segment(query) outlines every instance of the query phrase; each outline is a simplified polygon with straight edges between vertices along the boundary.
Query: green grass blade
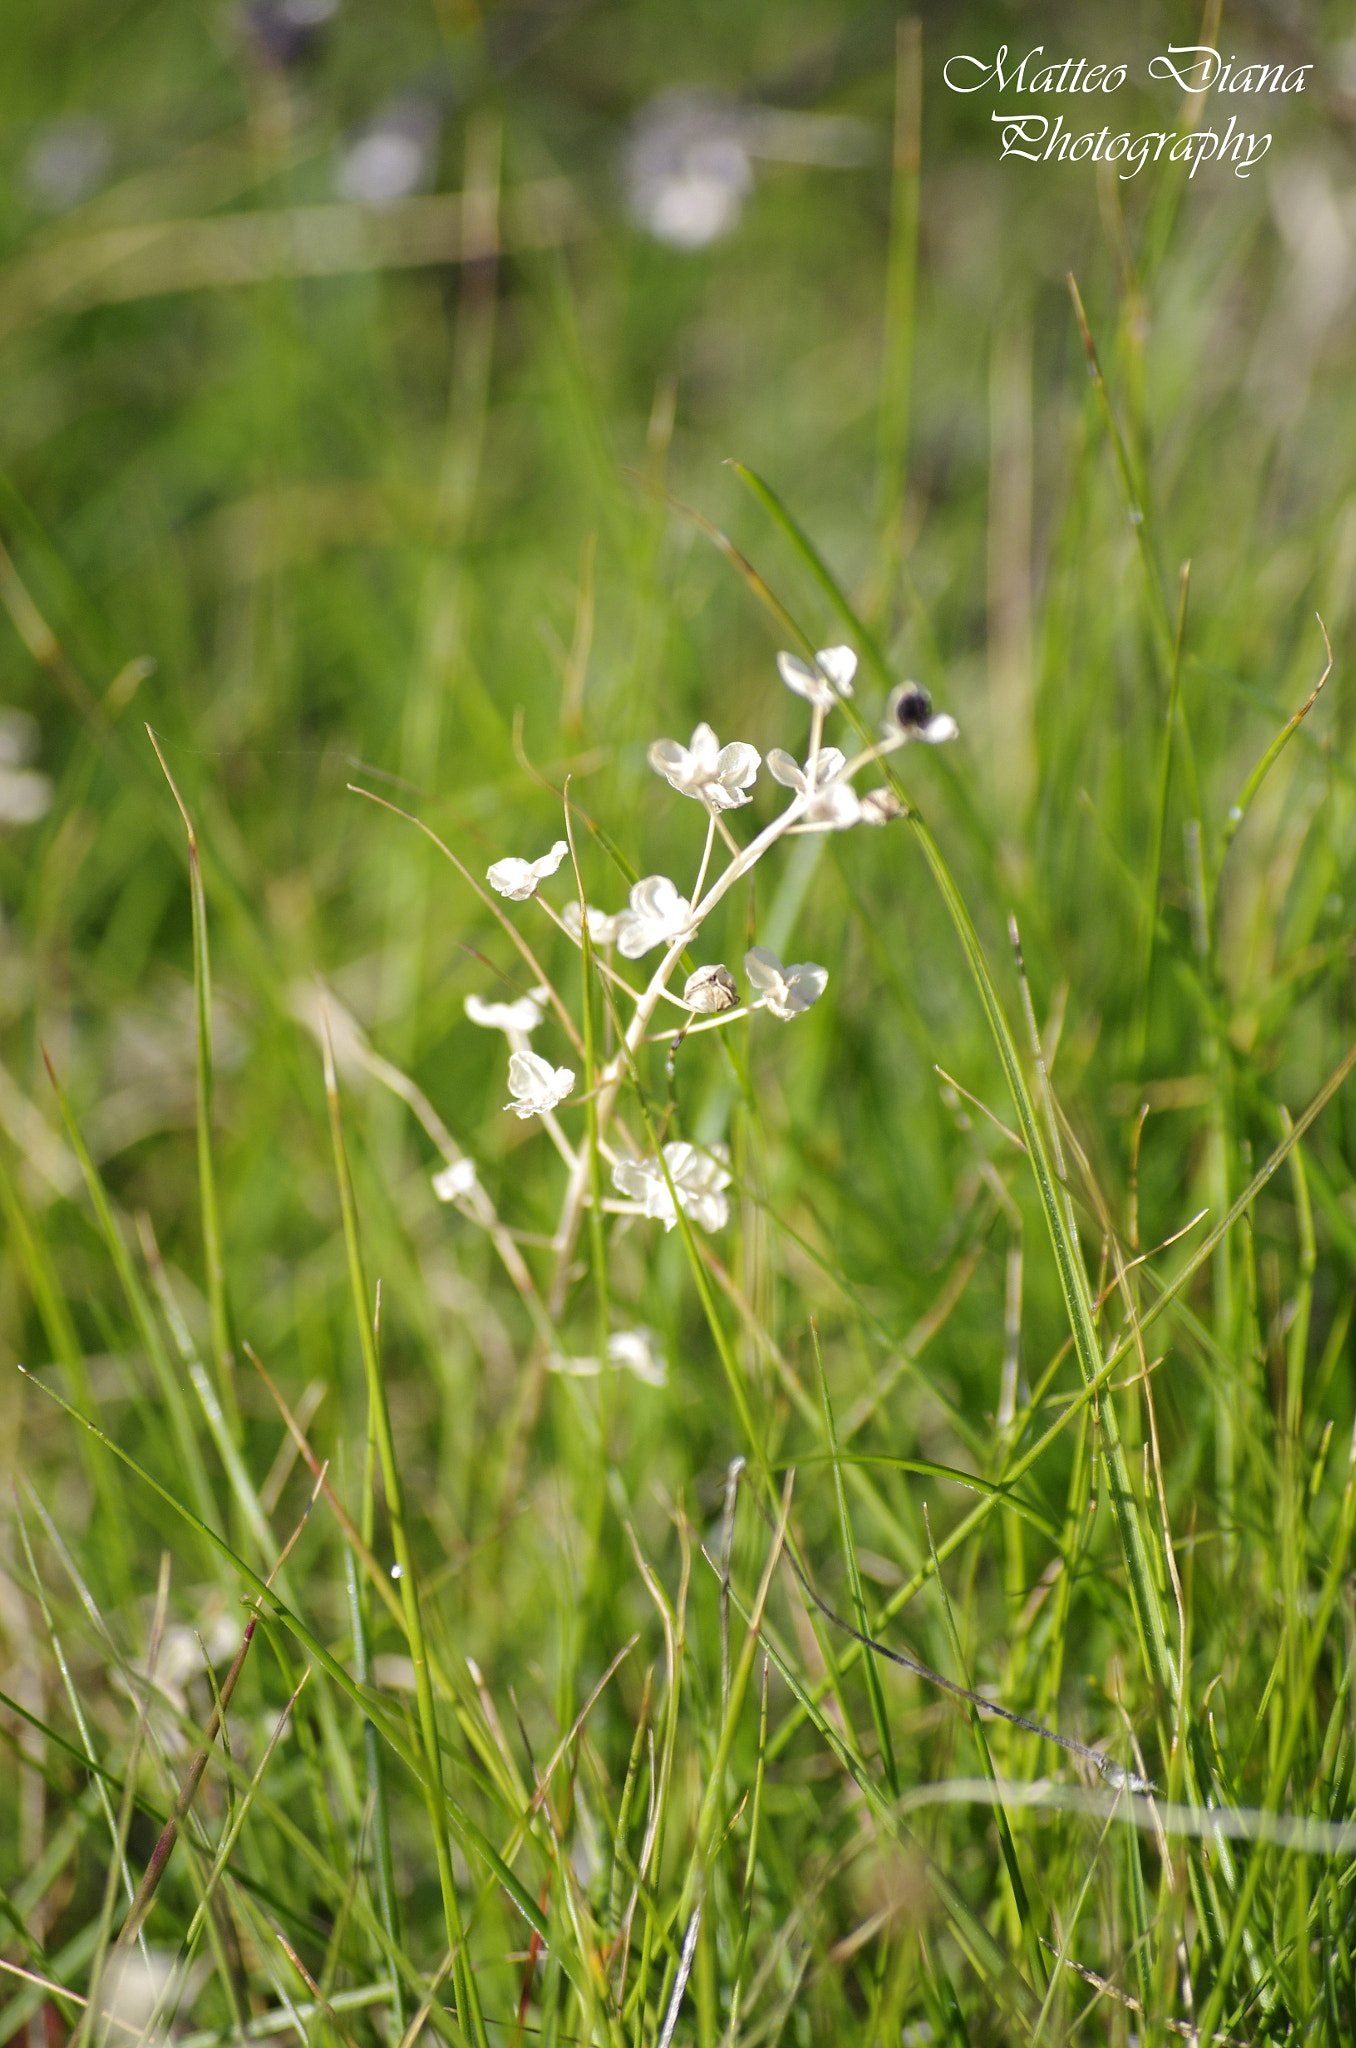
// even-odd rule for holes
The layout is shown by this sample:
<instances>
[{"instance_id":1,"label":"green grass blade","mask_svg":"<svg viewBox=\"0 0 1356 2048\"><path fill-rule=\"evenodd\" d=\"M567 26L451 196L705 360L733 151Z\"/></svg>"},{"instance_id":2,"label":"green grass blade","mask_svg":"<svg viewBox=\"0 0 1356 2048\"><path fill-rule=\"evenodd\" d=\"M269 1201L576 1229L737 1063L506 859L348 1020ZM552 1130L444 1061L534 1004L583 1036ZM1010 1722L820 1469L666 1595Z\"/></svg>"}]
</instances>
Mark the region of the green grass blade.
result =
<instances>
[{"instance_id":1,"label":"green grass blade","mask_svg":"<svg viewBox=\"0 0 1356 2048\"><path fill-rule=\"evenodd\" d=\"M196 1120L198 1175L204 1262L217 1390L231 1439L238 1444L241 1432L235 1380L236 1351L221 1232L213 1146L214 1064L211 967L205 894L194 824L167 764L155 733L148 724L146 730L184 823L187 836L193 940L196 1047Z\"/></svg>"},{"instance_id":2,"label":"green grass blade","mask_svg":"<svg viewBox=\"0 0 1356 2048\"><path fill-rule=\"evenodd\" d=\"M833 1474L840 1532L853 1602L853 1614L858 1628L864 1635L870 1632L840 1461L836 1424L828 1387L816 1319L812 1317L810 1327L819 1385L824 1427ZM887 1786L892 1797L898 1798L900 1785L881 1678L874 1653L868 1653L864 1660L866 1682Z\"/></svg>"}]
</instances>

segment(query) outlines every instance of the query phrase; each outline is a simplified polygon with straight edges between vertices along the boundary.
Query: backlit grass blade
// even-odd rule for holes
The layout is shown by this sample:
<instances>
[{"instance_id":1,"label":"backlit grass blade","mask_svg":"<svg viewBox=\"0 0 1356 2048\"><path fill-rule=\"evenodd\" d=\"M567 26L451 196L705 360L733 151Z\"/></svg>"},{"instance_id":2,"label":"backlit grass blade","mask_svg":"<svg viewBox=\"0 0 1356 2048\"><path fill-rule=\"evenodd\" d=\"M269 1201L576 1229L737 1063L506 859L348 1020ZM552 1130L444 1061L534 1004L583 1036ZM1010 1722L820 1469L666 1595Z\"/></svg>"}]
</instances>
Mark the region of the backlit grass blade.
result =
<instances>
[{"instance_id":1,"label":"backlit grass blade","mask_svg":"<svg viewBox=\"0 0 1356 2048\"><path fill-rule=\"evenodd\" d=\"M162 1339L151 1305L137 1276L102 1179L94 1165L49 1059L47 1065L69 1141L75 1152L98 1223L137 1331L150 1361L198 1523L215 1531L218 1525L218 1513L183 1392Z\"/></svg>"},{"instance_id":2,"label":"backlit grass blade","mask_svg":"<svg viewBox=\"0 0 1356 2048\"><path fill-rule=\"evenodd\" d=\"M204 1262L217 1390L232 1441L240 1441L240 1421L235 1384L236 1353L221 1231L214 1159L214 1061L211 970L206 903L195 828L152 727L145 727L185 826L187 836L193 942L196 1043L196 1122L199 1189Z\"/></svg>"},{"instance_id":3,"label":"backlit grass blade","mask_svg":"<svg viewBox=\"0 0 1356 2048\"><path fill-rule=\"evenodd\" d=\"M820 1391L823 1423L833 1474L840 1534L852 1597L854 1618L861 1633L869 1633L867 1611L864 1599L840 1460L836 1425L821 1351L817 1322L812 1318L810 1328ZM898 1797L900 1786L883 1687L874 1653L865 1655L865 1677L886 1783L892 1797Z\"/></svg>"},{"instance_id":4,"label":"backlit grass blade","mask_svg":"<svg viewBox=\"0 0 1356 2048\"><path fill-rule=\"evenodd\" d=\"M203 1522L106 1433L50 1387L24 1373L38 1388L99 1441L190 1527L195 1529L258 1598L264 1614L285 1628L347 1698L365 1715L375 1719L384 1739L428 1795L428 1787L424 1759L403 1737L393 1717L382 1712L372 1692L363 1690L313 1632L215 1530ZM440 1793L450 1819L469 1848L482 1857L525 1918L545 1937L547 1925L533 1900L481 1830L443 1785Z\"/></svg>"},{"instance_id":5,"label":"backlit grass blade","mask_svg":"<svg viewBox=\"0 0 1356 2048\"><path fill-rule=\"evenodd\" d=\"M454 1955L453 1974L459 2017L477 2048L489 2048L478 1992L470 1962L454 1875L442 1776L441 1749L413 1557L405 1512L403 1480L396 1454L378 1348L379 1321L368 1314L355 1204L346 1152L332 1047L327 1032L324 1045L325 1080L350 1279L366 1377L371 1425L375 1433L415 1681L423 1782L436 1856L448 1946Z\"/></svg>"}]
</instances>

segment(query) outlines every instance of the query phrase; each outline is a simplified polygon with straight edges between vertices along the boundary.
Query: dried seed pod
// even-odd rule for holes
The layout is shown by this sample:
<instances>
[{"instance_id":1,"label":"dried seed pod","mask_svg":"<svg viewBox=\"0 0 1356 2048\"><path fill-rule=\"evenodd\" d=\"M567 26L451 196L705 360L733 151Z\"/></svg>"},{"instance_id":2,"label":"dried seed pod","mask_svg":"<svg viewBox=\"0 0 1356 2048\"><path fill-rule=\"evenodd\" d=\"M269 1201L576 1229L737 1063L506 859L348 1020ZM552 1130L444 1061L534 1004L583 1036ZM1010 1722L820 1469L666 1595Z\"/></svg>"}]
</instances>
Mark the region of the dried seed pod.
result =
<instances>
[{"instance_id":1,"label":"dried seed pod","mask_svg":"<svg viewBox=\"0 0 1356 2048\"><path fill-rule=\"evenodd\" d=\"M683 990L683 1001L690 1010L699 1015L714 1015L735 1007L738 1002L738 990L733 977L723 965L717 963L699 967L688 977Z\"/></svg>"}]
</instances>

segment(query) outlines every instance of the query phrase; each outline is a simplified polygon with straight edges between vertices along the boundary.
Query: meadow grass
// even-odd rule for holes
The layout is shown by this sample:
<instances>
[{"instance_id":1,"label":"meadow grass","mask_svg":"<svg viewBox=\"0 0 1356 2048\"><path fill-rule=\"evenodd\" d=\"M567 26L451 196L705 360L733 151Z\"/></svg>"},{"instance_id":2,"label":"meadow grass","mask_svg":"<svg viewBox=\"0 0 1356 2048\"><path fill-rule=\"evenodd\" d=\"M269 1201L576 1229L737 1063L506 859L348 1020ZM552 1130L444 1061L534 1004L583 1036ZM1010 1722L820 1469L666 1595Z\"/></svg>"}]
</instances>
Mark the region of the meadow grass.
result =
<instances>
[{"instance_id":1,"label":"meadow grass","mask_svg":"<svg viewBox=\"0 0 1356 2048\"><path fill-rule=\"evenodd\" d=\"M347 20L301 74L202 34L190 8L129 8L73 71L35 28L15 48L0 365L3 696L36 716L51 808L0 829L6 968L0 995L0 1456L0 2041L513 2043L1350 2041L1355 2030L1354 1553L1353 735L1345 697L1356 537L1344 314L1293 217L1341 184L1316 114L1283 134L1290 183L1007 181L937 86L932 32L826 3L807 27L773 6L667 14L600 7L540 42L527 17ZM733 236L681 254L621 223L607 177L622 110L702 69L734 91L860 117L879 143L858 165L765 167ZM399 252L452 216L392 211L354 275L302 276L271 226L331 204L336 153L387 90L440 79L441 168L470 261L407 269ZM83 104L97 84L118 115L113 182L53 220L22 190L36 109ZM822 742L857 757L888 821L820 831L802 768ZM199 216L228 225L120 272L100 234ZM960 738L929 747L888 708L915 675ZM680 1012L660 992L721 961L732 977ZM695 761L699 720L764 757ZM816 649L856 654L851 698L813 669ZM551 873L487 873L566 843ZM697 906L663 920L655 875ZM249 250L253 283L204 274Z\"/></svg>"}]
</instances>

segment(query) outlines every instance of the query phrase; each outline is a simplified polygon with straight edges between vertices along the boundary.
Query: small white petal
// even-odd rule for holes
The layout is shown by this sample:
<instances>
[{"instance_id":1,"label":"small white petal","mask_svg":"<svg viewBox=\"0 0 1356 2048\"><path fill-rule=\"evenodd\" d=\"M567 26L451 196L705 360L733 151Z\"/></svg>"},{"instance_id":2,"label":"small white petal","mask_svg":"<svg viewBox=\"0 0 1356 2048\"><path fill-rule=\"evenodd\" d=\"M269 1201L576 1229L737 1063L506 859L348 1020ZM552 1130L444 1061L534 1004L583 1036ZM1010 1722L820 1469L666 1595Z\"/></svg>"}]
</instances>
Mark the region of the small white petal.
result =
<instances>
[{"instance_id":1,"label":"small white petal","mask_svg":"<svg viewBox=\"0 0 1356 2048\"><path fill-rule=\"evenodd\" d=\"M746 791L756 776L761 757L748 743L732 742L722 749L712 728L703 722L694 730L688 748L666 738L655 741L648 750L649 763L676 791L702 801L715 810L733 809L751 800Z\"/></svg>"},{"instance_id":2,"label":"small white petal","mask_svg":"<svg viewBox=\"0 0 1356 2048\"><path fill-rule=\"evenodd\" d=\"M826 829L843 830L855 825L861 819L861 804L849 783L834 781L821 788L803 813L804 824Z\"/></svg>"},{"instance_id":3,"label":"small white petal","mask_svg":"<svg viewBox=\"0 0 1356 2048\"><path fill-rule=\"evenodd\" d=\"M791 755L783 749L777 748L769 751L765 757L765 763L771 776L781 785L803 793L808 785L803 771Z\"/></svg>"},{"instance_id":4,"label":"small white petal","mask_svg":"<svg viewBox=\"0 0 1356 2048\"><path fill-rule=\"evenodd\" d=\"M619 914L617 921L617 940L620 952L628 959L638 959L658 945L670 943L689 928L691 907L688 899L680 896L671 880L663 876L650 876L636 883L631 889L628 909Z\"/></svg>"},{"instance_id":5,"label":"small white petal","mask_svg":"<svg viewBox=\"0 0 1356 2048\"><path fill-rule=\"evenodd\" d=\"M856 653L845 644L817 650L815 659L818 666L828 678L841 697L845 698L853 696L853 680L858 666Z\"/></svg>"},{"instance_id":6,"label":"small white petal","mask_svg":"<svg viewBox=\"0 0 1356 2048\"><path fill-rule=\"evenodd\" d=\"M786 651L779 651L776 658L779 673L787 687L819 708L829 709L834 701L832 686L796 656Z\"/></svg>"},{"instance_id":7,"label":"small white petal","mask_svg":"<svg viewBox=\"0 0 1356 2048\"><path fill-rule=\"evenodd\" d=\"M932 745L940 744L955 740L959 737L959 727L955 719L950 714L940 713L931 719L918 736L926 743Z\"/></svg>"},{"instance_id":8,"label":"small white petal","mask_svg":"<svg viewBox=\"0 0 1356 2048\"><path fill-rule=\"evenodd\" d=\"M813 963L798 963L784 969L775 955L765 948L756 947L749 950L744 957L745 970L751 984L761 992L759 1004L781 1020L788 1021L803 1013L819 998L827 984L828 970Z\"/></svg>"},{"instance_id":9,"label":"small white petal","mask_svg":"<svg viewBox=\"0 0 1356 2048\"><path fill-rule=\"evenodd\" d=\"M621 1161L613 1168L613 1182L619 1191L641 1204L647 1216L662 1221L667 1232L675 1226L678 1217L673 1194L689 1219L708 1232L721 1228L728 1220L728 1203L722 1191L731 1179L726 1167L727 1149L718 1143L703 1151L682 1140L663 1147L664 1167L657 1160Z\"/></svg>"},{"instance_id":10,"label":"small white petal","mask_svg":"<svg viewBox=\"0 0 1356 2048\"><path fill-rule=\"evenodd\" d=\"M487 871L487 878L494 889L512 901L526 901L534 894L540 881L555 873L568 852L568 844L564 839L555 842L549 853L532 862L511 856L494 863Z\"/></svg>"},{"instance_id":11,"label":"small white petal","mask_svg":"<svg viewBox=\"0 0 1356 2048\"><path fill-rule=\"evenodd\" d=\"M551 1110L568 1097L575 1084L576 1076L573 1070L564 1067L556 1068L540 1056L529 1051L519 1051L512 1054L509 1064L509 1086L514 1099L503 1107L513 1111L522 1119Z\"/></svg>"},{"instance_id":12,"label":"small white petal","mask_svg":"<svg viewBox=\"0 0 1356 2048\"><path fill-rule=\"evenodd\" d=\"M477 1171L474 1161L468 1158L464 1158L445 1167L432 1177L432 1186L436 1197L440 1202L449 1203L469 1195L477 1184Z\"/></svg>"}]
</instances>

